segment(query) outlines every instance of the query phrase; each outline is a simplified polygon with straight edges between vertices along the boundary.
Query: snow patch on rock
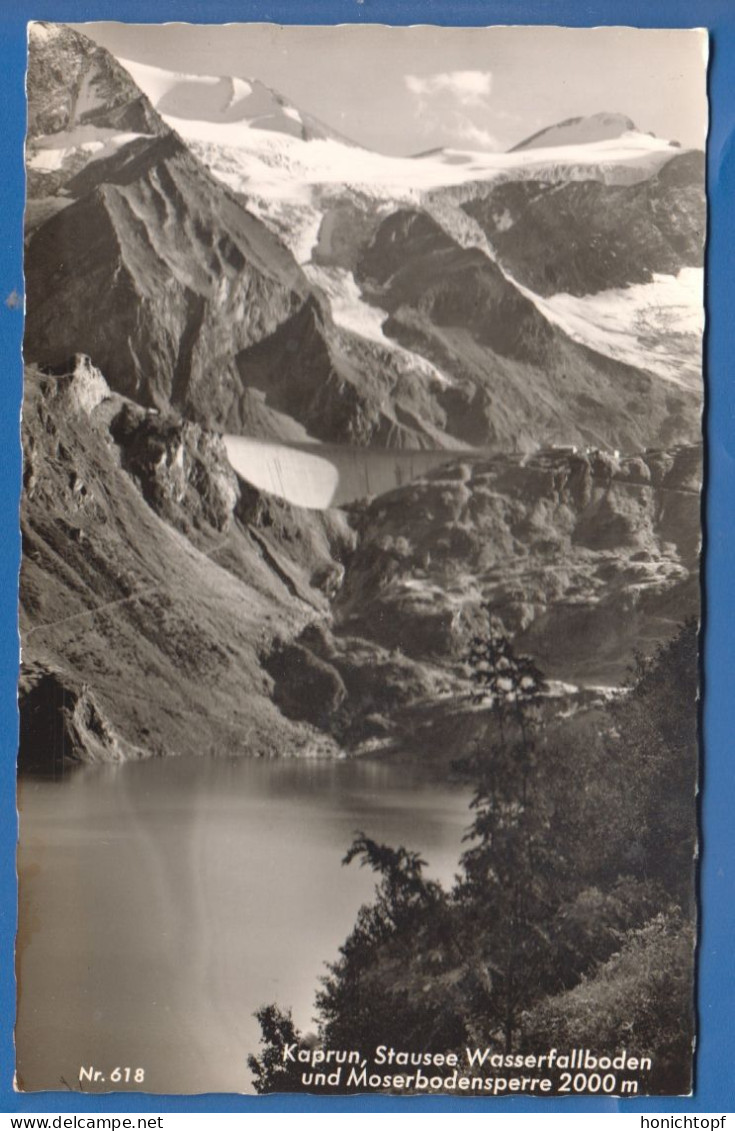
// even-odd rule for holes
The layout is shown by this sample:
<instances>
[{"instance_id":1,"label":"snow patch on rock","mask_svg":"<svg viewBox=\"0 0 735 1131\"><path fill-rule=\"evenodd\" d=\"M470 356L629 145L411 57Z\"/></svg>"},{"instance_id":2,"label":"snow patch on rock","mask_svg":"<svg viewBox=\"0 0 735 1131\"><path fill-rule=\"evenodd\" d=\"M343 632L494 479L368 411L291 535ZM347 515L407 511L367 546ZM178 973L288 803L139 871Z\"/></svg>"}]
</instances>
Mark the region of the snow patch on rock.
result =
<instances>
[{"instance_id":1,"label":"snow patch on rock","mask_svg":"<svg viewBox=\"0 0 735 1131\"><path fill-rule=\"evenodd\" d=\"M28 168L43 173L55 172L64 168L68 162L81 153L90 155L95 159L106 157L130 142L147 135L131 132L121 132L113 129L84 125L73 129L35 138L28 146L26 163Z\"/></svg>"},{"instance_id":2,"label":"snow patch on rock","mask_svg":"<svg viewBox=\"0 0 735 1131\"><path fill-rule=\"evenodd\" d=\"M344 268L324 267L308 264L305 268L305 272L311 281L327 294L335 324L355 334L374 342L392 353L400 370L419 374L445 387L453 384L448 377L424 357L399 345L384 334L383 325L386 318L385 311L368 303L364 300L352 274Z\"/></svg>"}]
</instances>

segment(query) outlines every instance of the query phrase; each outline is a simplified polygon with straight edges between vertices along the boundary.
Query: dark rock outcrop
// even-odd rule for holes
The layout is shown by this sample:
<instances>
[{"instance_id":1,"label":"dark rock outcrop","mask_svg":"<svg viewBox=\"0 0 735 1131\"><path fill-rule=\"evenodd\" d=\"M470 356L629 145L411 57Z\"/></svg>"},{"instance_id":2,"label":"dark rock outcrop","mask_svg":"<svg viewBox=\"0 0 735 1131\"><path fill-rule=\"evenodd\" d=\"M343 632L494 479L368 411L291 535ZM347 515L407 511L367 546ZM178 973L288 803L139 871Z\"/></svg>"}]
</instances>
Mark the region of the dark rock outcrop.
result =
<instances>
[{"instance_id":1,"label":"dark rock outcrop","mask_svg":"<svg viewBox=\"0 0 735 1131\"><path fill-rule=\"evenodd\" d=\"M274 701L287 717L306 721L327 731L338 731L337 713L346 699L347 693L344 683L335 667L298 643L278 642L265 661L265 667L274 679Z\"/></svg>"},{"instance_id":2,"label":"dark rock outcrop","mask_svg":"<svg viewBox=\"0 0 735 1131\"><path fill-rule=\"evenodd\" d=\"M261 390L270 409L289 414L304 425L310 435L321 440L389 448L435 446L446 418L436 402L436 393L421 376L406 376L401 380L393 368L388 352L375 344L337 329L321 302L313 297L268 337L237 356L237 367L244 386ZM234 405L227 423L230 430L239 431L242 423L238 405Z\"/></svg>"},{"instance_id":3,"label":"dark rock outcrop","mask_svg":"<svg viewBox=\"0 0 735 1131\"><path fill-rule=\"evenodd\" d=\"M28 114L28 136L31 141L39 136L71 130L78 126L91 125L114 130L158 134L170 132L158 114L121 64L107 51L79 32L67 26L39 21L29 25L29 51L27 85L29 93Z\"/></svg>"},{"instance_id":4,"label":"dark rock outcrop","mask_svg":"<svg viewBox=\"0 0 735 1131\"><path fill-rule=\"evenodd\" d=\"M652 177L632 186L608 185L594 180L562 182L525 180L492 186L462 207L479 223L502 262L515 278L541 295L562 292L580 295L650 281L654 273L676 274L683 266L702 267L706 226L706 203L704 189L704 154L693 150L672 158Z\"/></svg>"},{"instance_id":5,"label":"dark rock outcrop","mask_svg":"<svg viewBox=\"0 0 735 1131\"><path fill-rule=\"evenodd\" d=\"M502 456L484 463L457 465L454 475L441 468L424 479L374 501L360 513L358 549L350 559L335 608L339 631L375 640L386 648L399 648L414 660L457 660L464 653L469 635L483 628L483 608L488 607L516 641L518 648L534 657L549 676L573 683L614 684L623 680L635 648L647 651L671 637L679 623L698 612L699 486L701 447L691 446L620 461L602 453L574 454L548 450L528 459Z\"/></svg>"},{"instance_id":6,"label":"dark rock outcrop","mask_svg":"<svg viewBox=\"0 0 735 1131\"><path fill-rule=\"evenodd\" d=\"M153 752L134 745L123 739L110 722L89 684L55 670L25 665L19 689L20 736L18 766L20 771L60 776L69 766L82 763L120 762L146 756Z\"/></svg>"},{"instance_id":7,"label":"dark rock outcrop","mask_svg":"<svg viewBox=\"0 0 735 1131\"><path fill-rule=\"evenodd\" d=\"M237 480L229 465L221 438L197 425L171 416L161 417L127 402L111 423L110 430L121 450L124 468L137 480L149 505L170 523L187 531L192 523L198 527L207 526L221 532L229 526L239 495Z\"/></svg>"}]
</instances>

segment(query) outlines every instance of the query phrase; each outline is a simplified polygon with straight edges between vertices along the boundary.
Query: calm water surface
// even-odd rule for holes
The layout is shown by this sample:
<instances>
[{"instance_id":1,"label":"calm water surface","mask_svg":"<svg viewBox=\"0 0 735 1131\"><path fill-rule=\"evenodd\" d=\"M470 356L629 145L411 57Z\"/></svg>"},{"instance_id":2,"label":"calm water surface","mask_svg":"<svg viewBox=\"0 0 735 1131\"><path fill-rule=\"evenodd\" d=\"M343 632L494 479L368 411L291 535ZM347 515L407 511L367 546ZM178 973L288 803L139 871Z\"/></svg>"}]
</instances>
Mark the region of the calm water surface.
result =
<instances>
[{"instance_id":1,"label":"calm water surface","mask_svg":"<svg viewBox=\"0 0 735 1131\"><path fill-rule=\"evenodd\" d=\"M29 1090L77 1087L80 1065L93 1065L106 1075L116 1067L145 1068L144 1090L159 1092L248 1091L251 1087L245 1057L257 1049L259 1030L252 1011L271 1000L292 1008L298 1025L310 1028L318 980L352 926L358 906L372 895L375 879L368 870L339 863L358 828L377 839L418 849L429 862L428 875L451 881L469 820L467 790L428 778L418 767L374 762L256 761L224 758L159 760L78 770L59 783L26 779L20 783L20 926L18 940L19 999L17 1041L18 1084Z\"/></svg>"}]
</instances>

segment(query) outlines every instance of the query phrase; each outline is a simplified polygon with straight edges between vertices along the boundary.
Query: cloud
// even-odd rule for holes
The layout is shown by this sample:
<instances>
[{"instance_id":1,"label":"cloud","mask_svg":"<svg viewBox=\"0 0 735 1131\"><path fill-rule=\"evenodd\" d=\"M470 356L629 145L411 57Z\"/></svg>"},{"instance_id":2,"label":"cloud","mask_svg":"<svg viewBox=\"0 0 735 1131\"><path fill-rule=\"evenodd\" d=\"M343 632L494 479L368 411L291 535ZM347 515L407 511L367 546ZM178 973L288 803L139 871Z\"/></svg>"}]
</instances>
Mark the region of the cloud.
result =
<instances>
[{"instance_id":1,"label":"cloud","mask_svg":"<svg viewBox=\"0 0 735 1131\"><path fill-rule=\"evenodd\" d=\"M471 148L477 148L498 151L501 147L499 140L488 131L477 126L470 120L466 119L457 124L456 131L458 138L468 143Z\"/></svg>"},{"instance_id":2,"label":"cloud","mask_svg":"<svg viewBox=\"0 0 735 1131\"><path fill-rule=\"evenodd\" d=\"M404 76L405 87L415 100L415 110L420 119L420 128L423 133L434 136L440 144L463 145L468 148L497 150L501 147L496 137L483 127L488 116L497 117L497 112L491 105L493 78L491 71L457 70L420 75L408 74Z\"/></svg>"},{"instance_id":3,"label":"cloud","mask_svg":"<svg viewBox=\"0 0 735 1131\"><path fill-rule=\"evenodd\" d=\"M477 107L486 106L492 89L492 72L468 71L439 72L425 75L405 75L405 87L422 103L441 95L447 95L456 100L464 107Z\"/></svg>"}]
</instances>

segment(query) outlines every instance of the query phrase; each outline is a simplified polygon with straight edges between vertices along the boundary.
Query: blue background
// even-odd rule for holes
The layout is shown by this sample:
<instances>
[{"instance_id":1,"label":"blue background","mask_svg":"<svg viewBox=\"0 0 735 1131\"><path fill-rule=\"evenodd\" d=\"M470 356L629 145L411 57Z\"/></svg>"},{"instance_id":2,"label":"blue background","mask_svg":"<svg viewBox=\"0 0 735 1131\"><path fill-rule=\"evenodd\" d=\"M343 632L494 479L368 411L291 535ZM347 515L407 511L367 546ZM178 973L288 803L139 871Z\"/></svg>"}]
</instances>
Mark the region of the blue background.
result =
<instances>
[{"instance_id":1,"label":"blue background","mask_svg":"<svg viewBox=\"0 0 735 1131\"><path fill-rule=\"evenodd\" d=\"M349 1111L543 1111L732 1112L735 1087L735 906L732 811L735 801L735 761L732 757L735 594L729 583L735 554L735 387L732 376L735 336L732 262L735 215L735 3L730 0L565 0L249 0L38 0L5 0L0 13L0 50L4 75L0 105L0 389L0 626L0 1059L0 1112ZM709 82L711 117L708 150L709 233L707 256L706 402L705 585L703 713L704 752L702 781L699 978L699 1031L695 1094L692 1098L672 1100L508 1099L253 1097L226 1096L164 1097L131 1093L84 1097L67 1093L13 1093L14 943L16 916L15 847L16 843L15 764L17 738L16 688L18 667L17 580L19 562L18 507L21 477L19 418L21 399L23 148L25 124L24 78L28 19L64 22L111 19L139 22L189 21L193 22L264 21L317 24L356 23L485 25L511 23L664 27L706 26L711 33Z\"/></svg>"}]
</instances>

